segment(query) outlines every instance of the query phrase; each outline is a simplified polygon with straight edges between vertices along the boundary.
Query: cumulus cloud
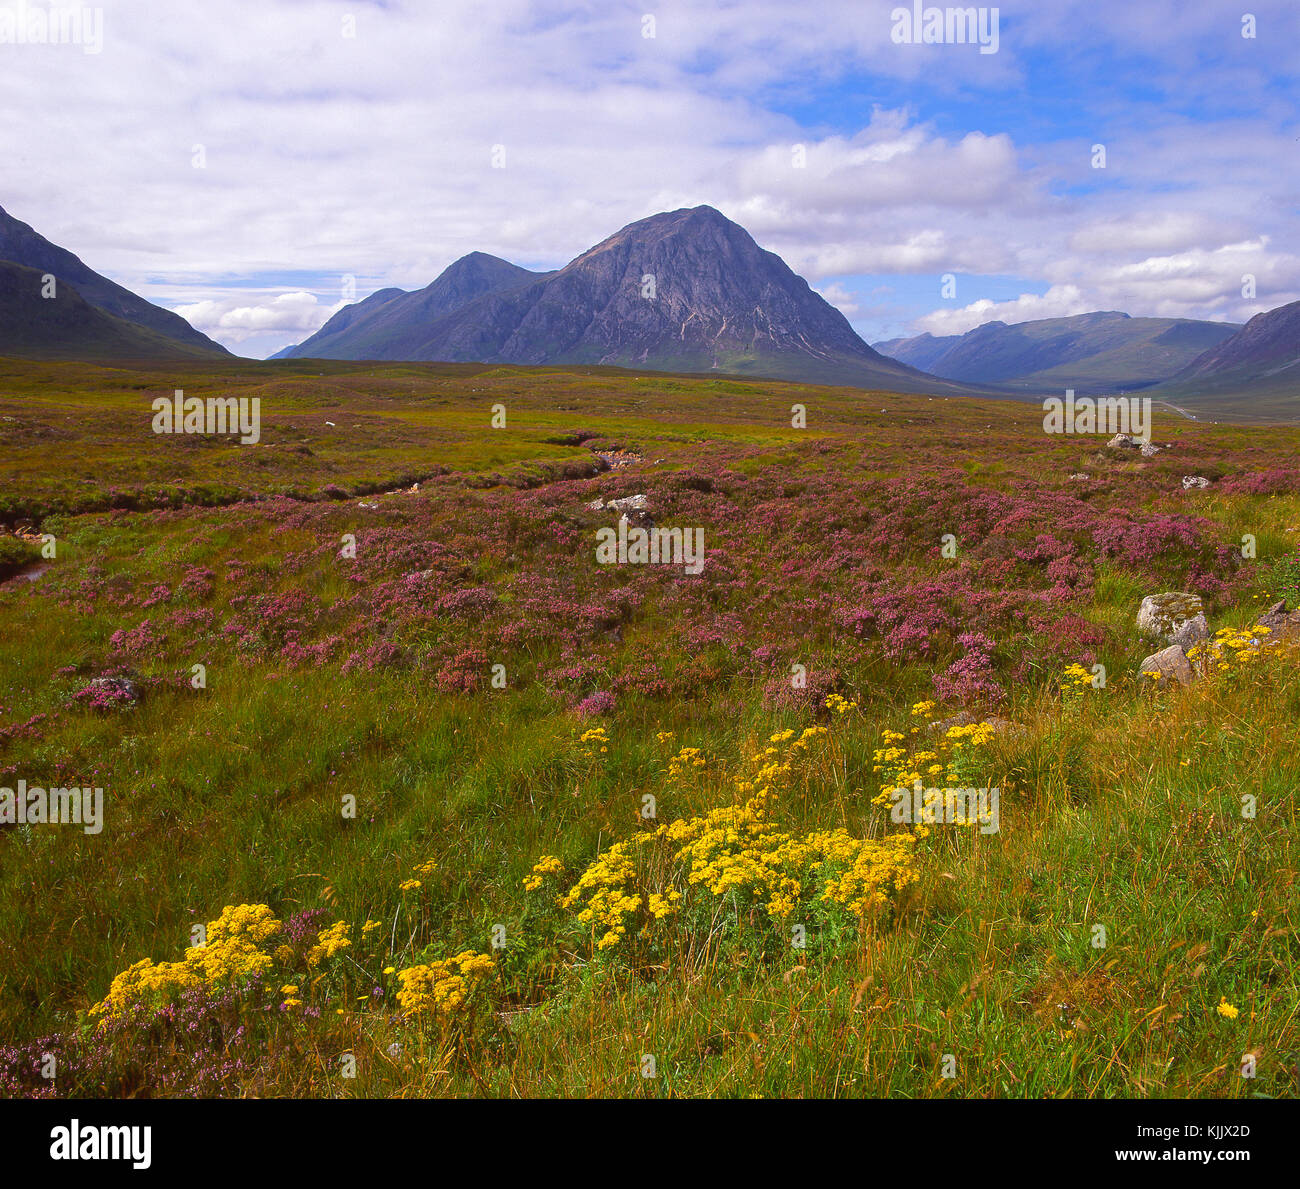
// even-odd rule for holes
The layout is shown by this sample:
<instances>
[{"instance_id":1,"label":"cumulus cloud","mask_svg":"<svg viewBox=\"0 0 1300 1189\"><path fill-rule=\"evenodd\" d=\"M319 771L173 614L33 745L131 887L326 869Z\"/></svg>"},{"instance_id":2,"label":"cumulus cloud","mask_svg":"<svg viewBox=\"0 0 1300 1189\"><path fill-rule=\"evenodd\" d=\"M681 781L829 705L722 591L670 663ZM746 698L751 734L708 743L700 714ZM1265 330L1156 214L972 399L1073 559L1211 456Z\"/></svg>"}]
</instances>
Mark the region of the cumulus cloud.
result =
<instances>
[{"instance_id":1,"label":"cumulus cloud","mask_svg":"<svg viewBox=\"0 0 1300 1189\"><path fill-rule=\"evenodd\" d=\"M337 305L338 278L351 274L380 285L423 286L456 257L477 248L534 268L555 268L622 225L656 211L705 202L718 206L810 280L841 296L870 291L873 275L928 277L960 273L964 292L982 277L1011 277L1045 293L1013 303L1030 311L1082 306L1241 318L1241 273L1253 272L1263 306L1291 299L1300 287L1294 255L1297 118L1279 98L1291 77L1300 9L1288 0L1252 0L1261 35L1247 43L1221 5L1173 0L1074 0L1004 9L999 51L891 43L892 0L825 0L815 16L782 0L730 4L661 0L650 13L597 0L421 3L416 0L229 0L221 5L177 4L165 21L147 4L106 6L102 54L71 47L5 46L0 102L23 118L4 123L5 207L119 282L176 308L220 341L272 350L310 334ZM1079 96L1068 109L1039 112L1031 84L1067 62ZM957 310L907 312L952 325L1006 305L991 297ZM1087 151L1095 139L1108 143L1108 170L1091 171Z\"/></svg>"},{"instance_id":2,"label":"cumulus cloud","mask_svg":"<svg viewBox=\"0 0 1300 1189\"><path fill-rule=\"evenodd\" d=\"M246 304L246 299L235 297L205 300L176 307L176 311L200 331L227 344L236 344L270 332L283 332L301 338L314 332L346 303L340 302L330 306L323 306L313 294L304 291L277 294L257 304Z\"/></svg>"},{"instance_id":3,"label":"cumulus cloud","mask_svg":"<svg viewBox=\"0 0 1300 1189\"><path fill-rule=\"evenodd\" d=\"M1010 324L1046 318L1066 317L1088 312L1096 308L1076 285L1053 286L1043 295L1024 294L1013 300L997 301L981 299L960 308L938 310L918 320L917 326L919 333L929 333L939 337L964 334L978 326L994 321L1001 321Z\"/></svg>"}]
</instances>

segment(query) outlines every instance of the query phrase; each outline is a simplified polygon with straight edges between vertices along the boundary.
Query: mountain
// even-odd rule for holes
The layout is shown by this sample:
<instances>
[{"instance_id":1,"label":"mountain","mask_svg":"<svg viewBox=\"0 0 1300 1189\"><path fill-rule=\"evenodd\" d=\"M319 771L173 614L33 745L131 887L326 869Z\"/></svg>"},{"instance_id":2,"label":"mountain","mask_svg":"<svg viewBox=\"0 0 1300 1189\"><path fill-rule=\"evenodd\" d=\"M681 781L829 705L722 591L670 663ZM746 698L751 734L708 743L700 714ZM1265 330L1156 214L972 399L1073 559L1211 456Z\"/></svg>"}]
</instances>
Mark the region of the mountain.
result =
<instances>
[{"instance_id":1,"label":"mountain","mask_svg":"<svg viewBox=\"0 0 1300 1189\"><path fill-rule=\"evenodd\" d=\"M1300 418L1300 302L1294 302L1254 316L1234 335L1196 357L1176 376L1153 391L1153 395L1200 417L1222 416L1236 420L1295 421Z\"/></svg>"},{"instance_id":2,"label":"mountain","mask_svg":"<svg viewBox=\"0 0 1300 1189\"><path fill-rule=\"evenodd\" d=\"M75 255L45 239L30 226L14 218L0 207L0 260L56 276L60 289L71 285L82 300L107 314L185 346L198 349L198 354L230 355L228 351L195 329L179 315L157 306L92 270ZM132 339L135 346L148 340Z\"/></svg>"},{"instance_id":3,"label":"mountain","mask_svg":"<svg viewBox=\"0 0 1300 1189\"><path fill-rule=\"evenodd\" d=\"M937 337L927 334L908 339L895 339L875 344L878 350L903 362L950 379L1036 391L1071 387L1080 392L1139 390L1175 376L1201 354L1228 339L1240 328L1236 324L1180 319L1134 317L1113 311L1012 324L994 320L960 336Z\"/></svg>"},{"instance_id":4,"label":"mountain","mask_svg":"<svg viewBox=\"0 0 1300 1189\"><path fill-rule=\"evenodd\" d=\"M1219 381L1232 378L1239 380L1263 379L1282 375L1290 370L1292 382L1300 384L1300 302L1295 302L1254 316L1237 333L1198 356L1174 380L1181 382L1197 379Z\"/></svg>"},{"instance_id":5,"label":"mountain","mask_svg":"<svg viewBox=\"0 0 1300 1189\"><path fill-rule=\"evenodd\" d=\"M482 252L474 252L454 262L426 288L411 292L393 288L380 290L360 302L344 307L310 338L277 354L274 358L397 359L421 359L429 356L412 353L422 351L426 328L478 298L513 288L554 274L532 272Z\"/></svg>"},{"instance_id":6,"label":"mountain","mask_svg":"<svg viewBox=\"0 0 1300 1189\"><path fill-rule=\"evenodd\" d=\"M602 364L649 370L740 373L773 378L918 392L968 392L964 385L943 382L879 354L862 341L842 314L817 294L777 256L760 248L745 230L707 205L658 214L628 225L554 273L534 274L478 252L457 262L424 291L382 298L380 293L339 313L316 336L282 354L301 358L327 351L327 357L527 364ZM494 287L470 297L477 285Z\"/></svg>"},{"instance_id":7,"label":"mountain","mask_svg":"<svg viewBox=\"0 0 1300 1189\"><path fill-rule=\"evenodd\" d=\"M107 361L139 361L201 359L213 357L211 348L185 343L106 312L86 301L72 285L59 281L52 298L43 297L45 271L0 261L0 355L44 359L81 359Z\"/></svg>"}]
</instances>

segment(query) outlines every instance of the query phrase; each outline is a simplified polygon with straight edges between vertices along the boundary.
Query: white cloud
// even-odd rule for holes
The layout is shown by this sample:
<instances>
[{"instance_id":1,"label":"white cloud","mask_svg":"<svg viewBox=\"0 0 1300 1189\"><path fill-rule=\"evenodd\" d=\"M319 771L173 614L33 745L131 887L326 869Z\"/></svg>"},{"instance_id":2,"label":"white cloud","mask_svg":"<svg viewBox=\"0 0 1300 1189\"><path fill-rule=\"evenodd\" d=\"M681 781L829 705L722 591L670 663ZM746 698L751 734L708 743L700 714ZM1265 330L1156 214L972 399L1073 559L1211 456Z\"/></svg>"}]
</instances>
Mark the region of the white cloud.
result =
<instances>
[{"instance_id":1,"label":"white cloud","mask_svg":"<svg viewBox=\"0 0 1300 1189\"><path fill-rule=\"evenodd\" d=\"M105 7L104 52L88 56L75 47L4 47L0 107L20 115L0 128L6 175L2 205L122 284L171 304L226 344L296 341L325 321L338 290L303 278L357 276L379 285L423 286L456 257L478 248L532 267L556 267L629 220L702 201L718 206L815 283L880 273L1018 276L1049 287L1043 298L1020 298L1016 308L1051 309L1074 289L1084 307L1241 317L1240 270L1256 272L1260 293L1276 303L1300 290L1295 257L1278 246L1295 242L1295 194L1300 191L1294 111L1281 100L1300 26L1300 8L1286 0L1253 0L1261 37L1245 44L1233 15L1209 0L1074 0L1004 9L1000 52L982 56L972 47L892 45L888 36L894 0L826 0L815 12L777 0L726 3L655 0L655 37L643 37L642 8L585 0L569 3L286 0L229 0L221 5L120 3ZM1096 133L1053 140L1051 120L1036 122L1029 65L1042 48L1069 45L1082 71L1092 56L1117 78L1113 102L1095 101ZM943 128L913 112L865 105L854 131L817 102L849 78L907 82L907 93L944 107ZM1109 144L1109 169L1100 175L1085 164L1093 137ZM495 144L505 145L506 168L491 168ZM1145 97L1162 88L1174 98L1164 108ZM805 168L793 167L795 144L805 145ZM1192 119L1198 104L1220 116ZM953 323L961 310L929 315Z\"/></svg>"},{"instance_id":2,"label":"white cloud","mask_svg":"<svg viewBox=\"0 0 1300 1189\"><path fill-rule=\"evenodd\" d=\"M313 294L303 291L275 295L257 304L247 304L243 297L210 299L176 307L176 312L202 332L228 345L241 343L253 337L272 332L285 332L302 339L319 328L346 303L339 302L332 306L323 306Z\"/></svg>"},{"instance_id":3,"label":"white cloud","mask_svg":"<svg viewBox=\"0 0 1300 1189\"><path fill-rule=\"evenodd\" d=\"M1012 324L1031 320L1072 316L1096 309L1077 286L1053 286L1044 295L1024 294L1013 300L995 302L984 298L960 308L938 310L918 320L917 326L919 334L927 332L939 337L964 334L980 325L996 320Z\"/></svg>"}]
</instances>

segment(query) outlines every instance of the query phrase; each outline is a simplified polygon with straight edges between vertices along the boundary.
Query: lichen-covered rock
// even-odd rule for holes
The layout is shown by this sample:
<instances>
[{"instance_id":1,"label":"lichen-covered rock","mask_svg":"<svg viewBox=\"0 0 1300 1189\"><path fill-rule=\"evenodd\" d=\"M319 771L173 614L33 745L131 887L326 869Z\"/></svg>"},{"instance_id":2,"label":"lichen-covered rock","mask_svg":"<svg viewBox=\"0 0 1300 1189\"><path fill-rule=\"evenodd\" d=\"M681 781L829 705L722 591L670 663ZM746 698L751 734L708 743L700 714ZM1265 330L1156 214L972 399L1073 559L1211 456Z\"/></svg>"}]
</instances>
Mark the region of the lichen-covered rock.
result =
<instances>
[{"instance_id":1,"label":"lichen-covered rock","mask_svg":"<svg viewBox=\"0 0 1300 1189\"><path fill-rule=\"evenodd\" d=\"M1205 489L1210 486L1210 482L1207 478L1200 476L1184 476L1182 479L1182 485L1184 490L1200 489Z\"/></svg>"},{"instance_id":2,"label":"lichen-covered rock","mask_svg":"<svg viewBox=\"0 0 1300 1189\"><path fill-rule=\"evenodd\" d=\"M1208 639L1208 625L1204 614L1199 614L1180 624L1172 634L1172 642L1183 648L1185 652L1189 652L1196 643Z\"/></svg>"},{"instance_id":3,"label":"lichen-covered rock","mask_svg":"<svg viewBox=\"0 0 1300 1189\"><path fill-rule=\"evenodd\" d=\"M1143 634L1164 639L1172 644L1179 629L1199 616L1202 620L1201 629L1205 628L1202 600L1198 595L1186 592L1166 592L1147 596L1142 600L1137 617L1137 628Z\"/></svg>"},{"instance_id":4,"label":"lichen-covered rock","mask_svg":"<svg viewBox=\"0 0 1300 1189\"><path fill-rule=\"evenodd\" d=\"M1175 644L1144 659L1141 665L1141 672L1154 674L1153 679L1158 686L1165 686L1174 681L1181 685L1189 685L1193 679L1193 672L1187 656L1182 647Z\"/></svg>"}]
</instances>

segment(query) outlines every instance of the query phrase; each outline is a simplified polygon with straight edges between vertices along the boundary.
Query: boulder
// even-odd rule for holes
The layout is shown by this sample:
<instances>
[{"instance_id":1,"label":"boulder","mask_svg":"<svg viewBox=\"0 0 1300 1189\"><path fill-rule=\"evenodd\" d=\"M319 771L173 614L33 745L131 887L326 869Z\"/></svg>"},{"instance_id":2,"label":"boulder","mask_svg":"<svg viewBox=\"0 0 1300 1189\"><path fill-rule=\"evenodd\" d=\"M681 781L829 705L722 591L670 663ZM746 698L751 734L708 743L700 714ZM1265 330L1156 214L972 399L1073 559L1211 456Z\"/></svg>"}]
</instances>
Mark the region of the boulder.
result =
<instances>
[{"instance_id":1,"label":"boulder","mask_svg":"<svg viewBox=\"0 0 1300 1189\"><path fill-rule=\"evenodd\" d=\"M1200 616L1202 633L1206 630L1202 600L1198 595L1186 592L1165 592L1160 594L1146 596L1142 601L1137 616L1137 629L1145 635L1161 638L1170 643L1174 642L1176 634L1184 625Z\"/></svg>"},{"instance_id":2,"label":"boulder","mask_svg":"<svg viewBox=\"0 0 1300 1189\"><path fill-rule=\"evenodd\" d=\"M1139 449L1139 443L1130 435L1121 433L1117 433L1107 444L1107 448L1126 449Z\"/></svg>"},{"instance_id":3,"label":"boulder","mask_svg":"<svg viewBox=\"0 0 1300 1189\"><path fill-rule=\"evenodd\" d=\"M620 515L620 522L626 521L630 527L636 528L651 529L655 528L655 522L650 512L640 508L634 508Z\"/></svg>"},{"instance_id":4,"label":"boulder","mask_svg":"<svg viewBox=\"0 0 1300 1189\"><path fill-rule=\"evenodd\" d=\"M1209 487L1210 483L1209 479L1199 476L1183 476L1182 481L1182 486L1184 490L1199 489L1204 489Z\"/></svg>"},{"instance_id":5,"label":"boulder","mask_svg":"<svg viewBox=\"0 0 1300 1189\"><path fill-rule=\"evenodd\" d=\"M1144 457L1151 457L1159 453L1162 448L1150 442L1140 444L1140 454Z\"/></svg>"},{"instance_id":6,"label":"boulder","mask_svg":"<svg viewBox=\"0 0 1300 1189\"><path fill-rule=\"evenodd\" d=\"M1182 648L1188 653L1196 643L1209 639L1208 625L1204 614L1199 614L1180 624L1172 633L1172 642Z\"/></svg>"},{"instance_id":7,"label":"boulder","mask_svg":"<svg viewBox=\"0 0 1300 1189\"><path fill-rule=\"evenodd\" d=\"M1141 666L1141 672L1155 674L1155 684L1159 687L1163 687L1174 681L1181 685L1189 685L1193 679L1193 672L1187 656L1182 647L1176 644L1143 659Z\"/></svg>"},{"instance_id":8,"label":"boulder","mask_svg":"<svg viewBox=\"0 0 1300 1189\"><path fill-rule=\"evenodd\" d=\"M648 508L648 497L643 493L608 501L604 509L620 512L620 520L626 520L630 527L649 529L654 529L655 522Z\"/></svg>"},{"instance_id":9,"label":"boulder","mask_svg":"<svg viewBox=\"0 0 1300 1189\"><path fill-rule=\"evenodd\" d=\"M1269 628L1268 634L1264 638L1265 644L1272 644L1300 637L1300 608L1287 614L1285 600L1280 600L1271 606L1257 621L1257 626Z\"/></svg>"}]
</instances>

